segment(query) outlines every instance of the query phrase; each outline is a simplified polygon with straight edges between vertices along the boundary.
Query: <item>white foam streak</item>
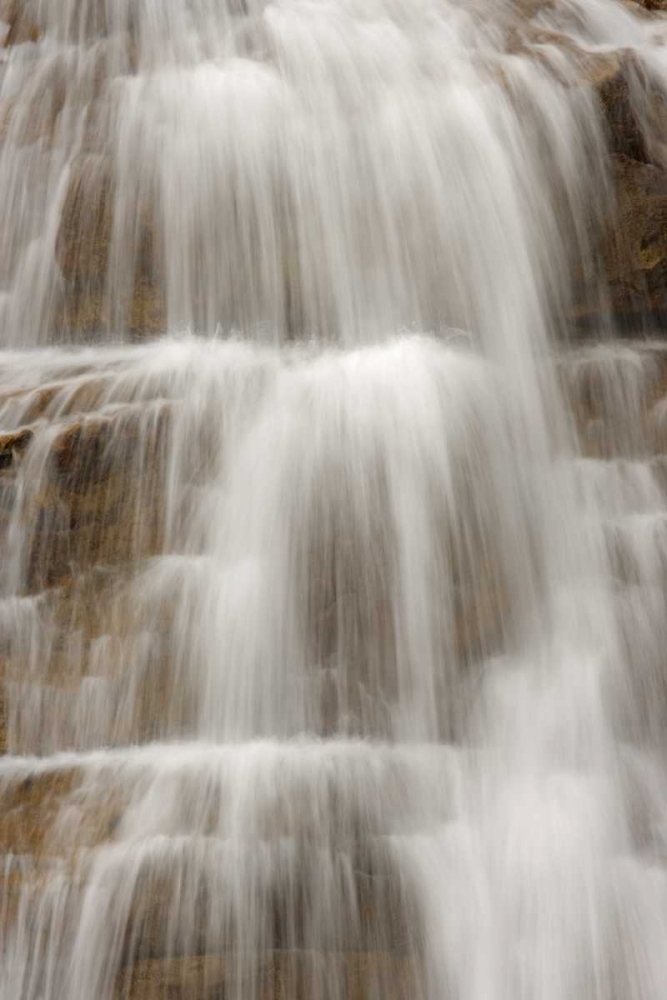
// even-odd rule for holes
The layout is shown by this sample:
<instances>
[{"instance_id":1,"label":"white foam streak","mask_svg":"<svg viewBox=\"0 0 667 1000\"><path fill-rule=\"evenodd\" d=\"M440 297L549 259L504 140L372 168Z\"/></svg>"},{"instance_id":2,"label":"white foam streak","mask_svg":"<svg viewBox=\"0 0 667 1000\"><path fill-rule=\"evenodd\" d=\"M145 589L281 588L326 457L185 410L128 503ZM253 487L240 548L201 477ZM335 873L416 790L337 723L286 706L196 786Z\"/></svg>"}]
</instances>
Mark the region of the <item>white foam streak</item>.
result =
<instances>
[{"instance_id":1,"label":"white foam streak","mask_svg":"<svg viewBox=\"0 0 667 1000\"><path fill-rule=\"evenodd\" d=\"M582 59L630 46L636 63L629 99L657 161L662 140L644 109L650 87L664 87L664 20L641 16L616 0L557 0L550 4L441 0L158 0L32 0L36 41L14 46L3 64L0 102L7 110L0 163L0 482L0 651L8 753L0 761L0 1000L109 1000L167 996L333 1000L659 1000L667 985L667 791L663 766L667 717L664 344L561 348L576 269L602 303L595 228L609 205L610 163L599 102L582 77ZM60 220L78 176L99 181L108 196L104 245L65 244ZM164 336L136 344L135 290L164 293Z\"/></svg>"}]
</instances>

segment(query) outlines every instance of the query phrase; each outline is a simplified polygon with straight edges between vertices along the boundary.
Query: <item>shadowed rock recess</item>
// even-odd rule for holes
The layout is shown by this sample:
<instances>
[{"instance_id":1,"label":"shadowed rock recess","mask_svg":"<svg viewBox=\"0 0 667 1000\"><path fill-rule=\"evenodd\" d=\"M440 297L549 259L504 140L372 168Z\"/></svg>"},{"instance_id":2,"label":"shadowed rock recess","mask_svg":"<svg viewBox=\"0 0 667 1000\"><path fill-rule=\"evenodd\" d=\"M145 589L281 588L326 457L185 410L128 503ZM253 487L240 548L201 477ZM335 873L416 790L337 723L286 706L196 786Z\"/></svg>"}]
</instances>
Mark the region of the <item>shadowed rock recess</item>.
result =
<instances>
[{"instance_id":1,"label":"shadowed rock recess","mask_svg":"<svg viewBox=\"0 0 667 1000\"><path fill-rule=\"evenodd\" d=\"M667 2L653 0L0 0L0 1000L663 1000L667 986L667 339Z\"/></svg>"}]
</instances>

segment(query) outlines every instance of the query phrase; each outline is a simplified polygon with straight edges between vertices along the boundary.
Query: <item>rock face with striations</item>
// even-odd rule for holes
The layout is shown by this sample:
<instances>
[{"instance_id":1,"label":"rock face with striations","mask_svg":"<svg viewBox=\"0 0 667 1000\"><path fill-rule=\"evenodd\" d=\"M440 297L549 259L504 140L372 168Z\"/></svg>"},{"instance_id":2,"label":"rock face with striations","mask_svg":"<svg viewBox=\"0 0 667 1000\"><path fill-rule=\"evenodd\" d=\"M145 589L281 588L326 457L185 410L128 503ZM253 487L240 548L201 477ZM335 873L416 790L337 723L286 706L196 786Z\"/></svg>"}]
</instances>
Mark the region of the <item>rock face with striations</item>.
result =
<instances>
[{"instance_id":1,"label":"rock face with striations","mask_svg":"<svg viewBox=\"0 0 667 1000\"><path fill-rule=\"evenodd\" d=\"M29 746L20 712L9 719L6 690L28 685L36 662L49 661L44 673L50 717L37 737L46 753L69 737L73 704L96 685L107 684L113 706L108 727L109 744L162 736L152 712L161 693L166 705L172 701L165 680L170 650L159 646L159 624L149 634L140 607L131 606L129 583L135 563L162 551L165 532L165 456L176 399L109 400L103 379L85 371L25 393L0 394L0 410L23 412L19 427L0 436L0 541L8 552L18 492L27 546L16 558L23 561L23 597L39 598L39 624L48 623L48 647L0 649L0 753ZM581 81L597 98L611 153L610 180L615 200L597 240L607 291L602 305L580 273L576 275L571 319L574 330L598 325L604 305L636 331L667 316L667 99L655 82L647 79L631 52L589 58ZM154 205L145 204L133 220L133 276L119 301L111 301L108 272L120 264L114 233L119 222L115 166L105 131L110 119L101 111L107 94L102 83L83 121L84 136L69 164L53 246L60 284L54 324L63 338L74 340L121 329L134 338L154 336L166 328L167 310ZM39 894L42 868L55 862L71 865L92 846L115 844L125 804L116 788L82 816L80 791L83 777L76 769L52 772L27 765L23 778L0 783L0 857L31 858L30 878ZM142 960L122 966L116 995L125 999L150 996L212 1000L239 991L228 957L210 954L174 955L154 940L164 898L157 879L133 901L133 929L148 942ZM346 984L349 1000L404 1000L417 994L410 956L399 950L373 952L354 948L327 958ZM604 426L615 417L591 363L567 374L567 385L583 450L592 455L615 454ZM12 104L0 110L0 139L53 146L66 97L55 85L47 100L19 122ZM264 955L261 976L263 998L308 997L307 952L301 950ZM0 18L6 25L3 46L36 45L42 29L19 0L0 1ZM134 694L133 715L124 711L124 644L146 633L154 645ZM26 877L22 867L0 866L0 936L15 914ZM667 360L652 358L645 394L662 400L667 379ZM667 446L652 423L647 433L648 449L662 455ZM667 8L667 0L638 0L649 16ZM543 0L525 0L526 17L549 5ZM184 703L182 719L169 718L170 732L191 721ZM58 825L58 817L79 820L71 826ZM381 908L376 897L367 904L370 913Z\"/></svg>"},{"instance_id":2,"label":"rock face with striations","mask_svg":"<svg viewBox=\"0 0 667 1000\"><path fill-rule=\"evenodd\" d=\"M114 119L111 96L118 72L131 73L136 60L135 42L123 36L113 49L106 43L82 70L78 96L68 84L56 59L49 71L48 101L37 93L32 106L18 114L13 97L0 108L0 139L23 145L56 143L63 109L81 121L81 134L69 163L60 219L55 240L56 293L51 324L63 339L122 332L136 339L161 333L168 323L167 290L160 258L160 206L145 192L127 219L128 208L119 202L111 140ZM591 88L598 101L612 157L610 210L593 249L599 254L607 287L601 297L582 270L575 275L571 320L572 330L596 328L605 310L639 332L665 319L664 275L667 258L663 221L667 182L667 97L629 50L595 55L578 50L570 38L544 29L541 18L554 9L550 0L517 0L516 4L535 41L559 46L582 61L582 84ZM39 42L43 33L35 17L42 7L19 0L5 0L0 6L0 19L6 26L4 44L9 49ZM667 0L627 0L628 7L657 22Z\"/></svg>"},{"instance_id":3,"label":"rock face with striations","mask_svg":"<svg viewBox=\"0 0 667 1000\"><path fill-rule=\"evenodd\" d=\"M656 82L649 79L631 52L622 52L591 61L584 81L592 88L599 103L611 156L609 207L593 247L602 264L603 294L601 299L584 281L581 272L575 273L572 318L575 329L582 326L593 330L603 322L605 311L629 331L636 330L639 336L664 322L667 307L667 98Z\"/></svg>"},{"instance_id":4,"label":"rock face with striations","mask_svg":"<svg viewBox=\"0 0 667 1000\"><path fill-rule=\"evenodd\" d=\"M41 34L38 24L31 15L29 5L22 0L0 0L0 21L6 25L6 29L3 43L6 48L26 42L34 42L38 40Z\"/></svg>"},{"instance_id":5,"label":"rock face with striations","mask_svg":"<svg viewBox=\"0 0 667 1000\"><path fill-rule=\"evenodd\" d=\"M614 178L618 201L618 224L606 238L603 248L611 307L616 315L629 318L645 316L647 320L658 322L667 316L667 175L662 168L652 163L642 163L619 154L614 161Z\"/></svg>"},{"instance_id":6,"label":"rock face with striations","mask_svg":"<svg viewBox=\"0 0 667 1000\"><path fill-rule=\"evenodd\" d=\"M88 153L79 157L72 165L56 241L56 260L65 282L65 294L55 326L66 336L72 333L84 334L105 331L118 324L134 337L158 334L166 328L166 312L163 291L157 278L153 225L146 213L137 221L137 250L133 276L123 295L113 298L108 283L109 269L113 267L114 221L117 193L112 160L108 155Z\"/></svg>"}]
</instances>

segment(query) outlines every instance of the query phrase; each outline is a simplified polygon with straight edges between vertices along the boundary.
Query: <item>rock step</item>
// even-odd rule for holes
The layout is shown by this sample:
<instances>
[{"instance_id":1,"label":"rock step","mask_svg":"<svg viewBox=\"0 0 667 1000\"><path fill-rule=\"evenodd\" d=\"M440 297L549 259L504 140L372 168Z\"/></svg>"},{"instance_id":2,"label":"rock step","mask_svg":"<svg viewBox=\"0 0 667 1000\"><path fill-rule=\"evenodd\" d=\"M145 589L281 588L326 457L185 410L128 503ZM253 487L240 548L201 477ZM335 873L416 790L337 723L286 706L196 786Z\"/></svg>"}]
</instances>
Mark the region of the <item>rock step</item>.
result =
<instances>
[{"instance_id":1,"label":"rock step","mask_svg":"<svg viewBox=\"0 0 667 1000\"><path fill-rule=\"evenodd\" d=\"M0 18L6 25L4 48L17 67L26 61L24 42L38 42L19 97L10 93L0 107L0 140L15 147L62 153L64 162L62 211L53 205L57 234L53 267L58 294L45 308L42 332L78 339L121 331L137 339L163 332L169 324L169 291L163 260L165 247L175 236L168 228L162 195L153 176L145 176L134 192L117 191L117 107L114 103L114 81L173 62L188 66L199 52L192 46L204 25L193 12L195 30L175 11L169 55L157 53L148 32L157 25L134 14L126 2L109 24L100 3L69 4L66 15L26 0L1 0ZM591 93L611 151L611 196L594 246L609 288L606 304L600 300L597 267L584 259L576 269L574 294L568 318L575 333L603 324L606 309L638 330L648 316L663 318L667 315L667 188L665 128L667 124L667 94L638 51L590 52L580 46L566 33L548 0L517 0L506 34L508 51L540 62L559 85ZM220 51L236 50L241 57L255 58L266 48L265 31L243 5L229 5L228 20L210 18L206 29L219 31ZM285 303L298 295L291 276L290 251L282 247L275 271L285 270ZM628 0L627 8L641 14L665 10L661 0ZM291 309L286 308L287 331L299 326ZM67 42L75 38L79 44L74 56ZM506 72L500 64L496 82L502 83ZM564 54L570 68L562 73Z\"/></svg>"},{"instance_id":2,"label":"rock step","mask_svg":"<svg viewBox=\"0 0 667 1000\"><path fill-rule=\"evenodd\" d=\"M70 755L44 762L9 760L0 769L0 884L4 905L5 966L10 967L14 940L21 948L30 937L60 932L65 911L74 928L83 924L94 937L96 922L114 922L107 968L131 968L143 960L215 954L224 949L245 950L247 941L270 949L385 950L404 957L418 949L419 925L403 861L404 839L423 836L415 821L436 835L443 817L437 802L453 755L444 748L369 747L360 743L342 747L248 746L247 756L236 747L176 748L170 758L170 747L116 754ZM406 825L403 811L429 773L435 786L427 811ZM254 759L262 776L273 759L278 784L284 783L286 769L294 772L280 793L274 781L257 783L247 769ZM257 907L248 910L246 894L250 884Z\"/></svg>"},{"instance_id":3,"label":"rock step","mask_svg":"<svg viewBox=\"0 0 667 1000\"><path fill-rule=\"evenodd\" d=\"M648 341L631 344L614 341L587 345L563 353L556 359L556 367L566 404L569 408L582 454L590 458L610 459L617 457L637 460L667 453L667 356L664 342Z\"/></svg>"},{"instance_id":4,"label":"rock step","mask_svg":"<svg viewBox=\"0 0 667 1000\"><path fill-rule=\"evenodd\" d=\"M382 952L295 952L275 951L245 956L240 962L238 954L140 962L119 976L116 995L119 1000L159 1000L167 996L172 1000L224 1000L236 997L246 1000L309 1000L313 997L327 997L333 1000L416 1000L425 995L422 974L414 957Z\"/></svg>"}]
</instances>

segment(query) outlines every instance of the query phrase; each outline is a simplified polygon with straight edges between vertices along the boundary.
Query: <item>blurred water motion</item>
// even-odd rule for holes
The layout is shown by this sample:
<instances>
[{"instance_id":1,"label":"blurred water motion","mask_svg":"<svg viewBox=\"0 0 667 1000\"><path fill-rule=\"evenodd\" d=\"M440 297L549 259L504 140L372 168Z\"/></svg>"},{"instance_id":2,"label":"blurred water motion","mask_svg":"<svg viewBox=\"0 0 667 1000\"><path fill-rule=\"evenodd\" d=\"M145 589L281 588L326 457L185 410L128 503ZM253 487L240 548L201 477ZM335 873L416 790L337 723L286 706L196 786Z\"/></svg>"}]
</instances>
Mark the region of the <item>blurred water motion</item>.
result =
<instances>
[{"instance_id":1,"label":"blurred water motion","mask_svg":"<svg viewBox=\"0 0 667 1000\"><path fill-rule=\"evenodd\" d=\"M667 21L618 0L106 0L32 0L0 7L7 24L0 98L0 538L0 1000L659 1000L667 988L667 777L664 766L667 695L667 345L644 339L633 305L645 292L659 315L662 264L652 243L619 223L617 256L599 250L610 218L644 184L660 239ZM647 284L618 276L626 237ZM634 342L611 340L620 313L636 334ZM597 336L571 345L579 321Z\"/></svg>"}]
</instances>

